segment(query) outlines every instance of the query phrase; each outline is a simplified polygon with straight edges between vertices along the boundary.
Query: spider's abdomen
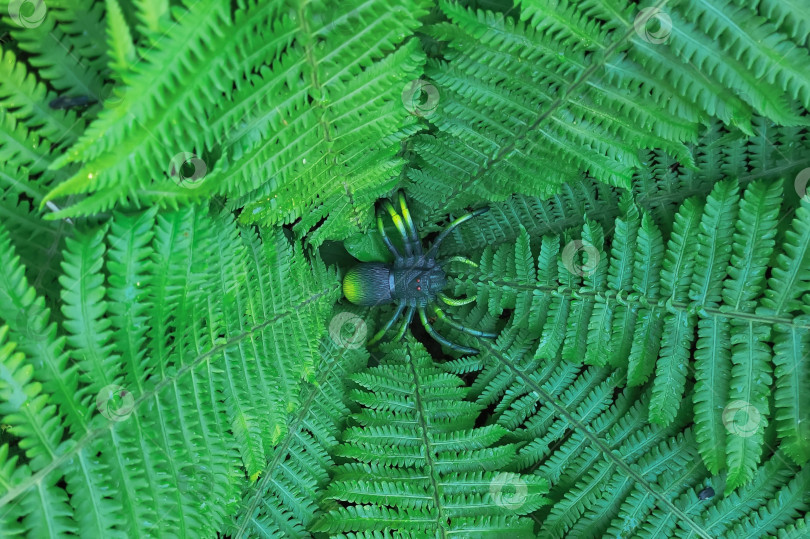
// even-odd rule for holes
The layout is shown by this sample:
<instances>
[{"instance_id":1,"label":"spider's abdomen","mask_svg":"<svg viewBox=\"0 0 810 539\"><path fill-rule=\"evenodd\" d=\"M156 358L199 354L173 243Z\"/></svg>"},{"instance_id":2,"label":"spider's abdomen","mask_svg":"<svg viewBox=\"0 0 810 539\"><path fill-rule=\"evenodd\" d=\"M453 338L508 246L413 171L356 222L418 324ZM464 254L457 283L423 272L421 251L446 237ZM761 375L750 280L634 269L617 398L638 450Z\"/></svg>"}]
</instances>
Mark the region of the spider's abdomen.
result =
<instances>
[{"instance_id":1,"label":"spider's abdomen","mask_svg":"<svg viewBox=\"0 0 810 539\"><path fill-rule=\"evenodd\" d=\"M361 263L349 270L343 280L343 293L349 302L362 306L371 306L390 303L392 299L393 280L390 266L382 263Z\"/></svg>"}]
</instances>

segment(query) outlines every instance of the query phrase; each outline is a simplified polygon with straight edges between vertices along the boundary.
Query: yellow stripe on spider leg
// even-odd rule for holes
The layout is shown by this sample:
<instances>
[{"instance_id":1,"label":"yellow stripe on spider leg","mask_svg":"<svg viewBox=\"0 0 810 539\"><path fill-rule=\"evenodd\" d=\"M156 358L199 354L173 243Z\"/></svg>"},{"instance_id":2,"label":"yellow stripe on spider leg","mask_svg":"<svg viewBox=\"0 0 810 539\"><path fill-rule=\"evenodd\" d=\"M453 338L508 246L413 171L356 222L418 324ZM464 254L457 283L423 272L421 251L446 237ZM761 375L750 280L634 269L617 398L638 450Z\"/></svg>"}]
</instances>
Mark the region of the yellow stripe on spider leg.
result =
<instances>
[{"instance_id":1,"label":"yellow stripe on spider leg","mask_svg":"<svg viewBox=\"0 0 810 539\"><path fill-rule=\"evenodd\" d=\"M454 262L458 262L466 264L478 269L479 265L477 263L463 256L453 256L448 258L441 261L441 265L445 265Z\"/></svg>"},{"instance_id":2,"label":"yellow stripe on spider leg","mask_svg":"<svg viewBox=\"0 0 810 539\"><path fill-rule=\"evenodd\" d=\"M410 235L412 241L418 241L418 237L415 225L406 202L404 194L400 191L398 198L400 206L400 210L403 217L409 229Z\"/></svg>"},{"instance_id":3,"label":"yellow stripe on spider leg","mask_svg":"<svg viewBox=\"0 0 810 539\"><path fill-rule=\"evenodd\" d=\"M401 257L401 255L391 241L386 232L384 227L382 210L378 208L376 214L376 219L378 230L386 246L391 253L397 258Z\"/></svg>"},{"instance_id":4,"label":"yellow stripe on spider leg","mask_svg":"<svg viewBox=\"0 0 810 539\"><path fill-rule=\"evenodd\" d=\"M391 217L405 244L406 250L410 254L410 246L408 240L407 232L405 228L404 222L393 206L389 200L385 200L383 203L383 207L384 207Z\"/></svg>"},{"instance_id":5,"label":"yellow stripe on spider leg","mask_svg":"<svg viewBox=\"0 0 810 539\"><path fill-rule=\"evenodd\" d=\"M477 296L474 295L470 297L455 299L457 298L452 298L443 293L439 293L438 295L441 300L448 305L453 306L460 306L465 305L471 303L475 301Z\"/></svg>"}]
</instances>

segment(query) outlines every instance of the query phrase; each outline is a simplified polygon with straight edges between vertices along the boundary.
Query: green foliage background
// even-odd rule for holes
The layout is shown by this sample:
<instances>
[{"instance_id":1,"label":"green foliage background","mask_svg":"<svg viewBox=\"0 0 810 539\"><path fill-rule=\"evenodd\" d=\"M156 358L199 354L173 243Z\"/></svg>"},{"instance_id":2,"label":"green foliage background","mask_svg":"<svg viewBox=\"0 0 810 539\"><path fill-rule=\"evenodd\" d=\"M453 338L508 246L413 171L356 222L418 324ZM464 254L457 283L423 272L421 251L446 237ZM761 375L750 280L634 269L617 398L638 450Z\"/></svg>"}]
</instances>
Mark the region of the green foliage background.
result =
<instances>
[{"instance_id":1,"label":"green foliage background","mask_svg":"<svg viewBox=\"0 0 810 539\"><path fill-rule=\"evenodd\" d=\"M807 537L810 533L810 195L810 6L802 0L661 0L652 4L609 0L299 0L57 0L0 2L0 536L55 537ZM489 205L492 211L461 226L443 245L443 254L465 254L480 263L453 276L449 291L478 297L451 314L466 325L499 333L492 341L440 329L482 353L461 358L414 331L403 343L366 348L360 334L372 335L387 309L360 310L341 299L340 278L351 262L384 256L374 226L374 203L400 189L407 193L423 237L469 209ZM55 108L61 98L85 98L83 107Z\"/></svg>"}]
</instances>

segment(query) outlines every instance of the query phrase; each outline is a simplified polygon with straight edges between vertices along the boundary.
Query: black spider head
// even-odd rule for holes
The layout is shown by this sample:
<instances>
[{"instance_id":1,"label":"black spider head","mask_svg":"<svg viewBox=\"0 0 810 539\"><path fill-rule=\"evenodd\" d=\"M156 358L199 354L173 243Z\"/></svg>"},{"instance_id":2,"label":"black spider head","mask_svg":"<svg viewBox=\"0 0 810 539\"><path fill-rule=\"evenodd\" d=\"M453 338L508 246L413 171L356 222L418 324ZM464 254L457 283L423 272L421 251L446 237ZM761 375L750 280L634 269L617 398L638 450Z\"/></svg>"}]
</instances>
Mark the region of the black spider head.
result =
<instances>
[{"instance_id":1,"label":"black spider head","mask_svg":"<svg viewBox=\"0 0 810 539\"><path fill-rule=\"evenodd\" d=\"M392 271L395 285L393 296L407 303L422 307L436 300L439 294L446 286L447 281L445 273L436 263L435 259L424 259L415 261L417 265L409 266L407 259L401 263L403 267L399 267L395 264Z\"/></svg>"}]
</instances>

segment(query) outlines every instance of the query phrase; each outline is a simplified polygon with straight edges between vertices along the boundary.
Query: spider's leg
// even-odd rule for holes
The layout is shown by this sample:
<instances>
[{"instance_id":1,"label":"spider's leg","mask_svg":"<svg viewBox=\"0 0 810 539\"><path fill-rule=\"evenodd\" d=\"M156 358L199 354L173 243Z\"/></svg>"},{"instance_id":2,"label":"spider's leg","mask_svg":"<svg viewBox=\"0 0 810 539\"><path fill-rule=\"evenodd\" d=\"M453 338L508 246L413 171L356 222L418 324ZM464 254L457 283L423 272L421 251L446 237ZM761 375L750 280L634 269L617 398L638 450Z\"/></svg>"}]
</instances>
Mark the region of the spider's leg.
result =
<instances>
[{"instance_id":1,"label":"spider's leg","mask_svg":"<svg viewBox=\"0 0 810 539\"><path fill-rule=\"evenodd\" d=\"M405 307L405 303L400 303L397 309L392 316L388 321L367 343L368 345L372 345L381 339L385 334L393 325L403 312Z\"/></svg>"},{"instance_id":2,"label":"spider's leg","mask_svg":"<svg viewBox=\"0 0 810 539\"><path fill-rule=\"evenodd\" d=\"M438 333L431 325L427 318L424 307L419 307L418 309L421 323L431 337L440 343L450 348L463 353L470 354L476 354L480 351L476 349L460 345L449 340Z\"/></svg>"},{"instance_id":3,"label":"spider's leg","mask_svg":"<svg viewBox=\"0 0 810 539\"><path fill-rule=\"evenodd\" d=\"M394 342L401 340L405 333L413 318L415 310L414 306L409 306L401 325L393 339Z\"/></svg>"},{"instance_id":4,"label":"spider's leg","mask_svg":"<svg viewBox=\"0 0 810 539\"><path fill-rule=\"evenodd\" d=\"M419 255L423 255L423 249L417 233L416 227L409 211L404 194L400 190L398 197L401 214L407 226L409 238L415 254Z\"/></svg>"},{"instance_id":5,"label":"spider's leg","mask_svg":"<svg viewBox=\"0 0 810 539\"><path fill-rule=\"evenodd\" d=\"M406 254L406 256L413 256L413 249L408 237L402 217L397 213L394 207L389 200L384 200L383 206L391 217L404 243Z\"/></svg>"},{"instance_id":6,"label":"spider's leg","mask_svg":"<svg viewBox=\"0 0 810 539\"><path fill-rule=\"evenodd\" d=\"M439 235L436 239L426 255L426 259L436 255L438 248L442 242L449 234L452 230L461 224L472 218L483 214L490 210L487 206L461 216L450 223Z\"/></svg>"},{"instance_id":7,"label":"spider's leg","mask_svg":"<svg viewBox=\"0 0 810 539\"><path fill-rule=\"evenodd\" d=\"M443 311L439 307L434 305L432 309L438 318L452 327L460 331L476 336L486 338L493 338L497 337L497 333L486 332L469 328L457 322L451 318Z\"/></svg>"},{"instance_id":8,"label":"spider's leg","mask_svg":"<svg viewBox=\"0 0 810 539\"><path fill-rule=\"evenodd\" d=\"M383 217L382 210L378 209L376 215L377 226L383 240L386 246L396 259L402 258L402 256L393 244L385 231L383 221Z\"/></svg>"},{"instance_id":9,"label":"spider's leg","mask_svg":"<svg viewBox=\"0 0 810 539\"><path fill-rule=\"evenodd\" d=\"M443 266L452 262L459 262L467 264L476 268L480 266L470 259L463 256L453 256L442 260L439 263L440 266Z\"/></svg>"},{"instance_id":10,"label":"spider's leg","mask_svg":"<svg viewBox=\"0 0 810 539\"><path fill-rule=\"evenodd\" d=\"M468 304L474 302L478 296L474 295L466 298L461 298L459 299L450 297L443 293L439 293L438 296L445 304L452 306L460 306Z\"/></svg>"}]
</instances>

